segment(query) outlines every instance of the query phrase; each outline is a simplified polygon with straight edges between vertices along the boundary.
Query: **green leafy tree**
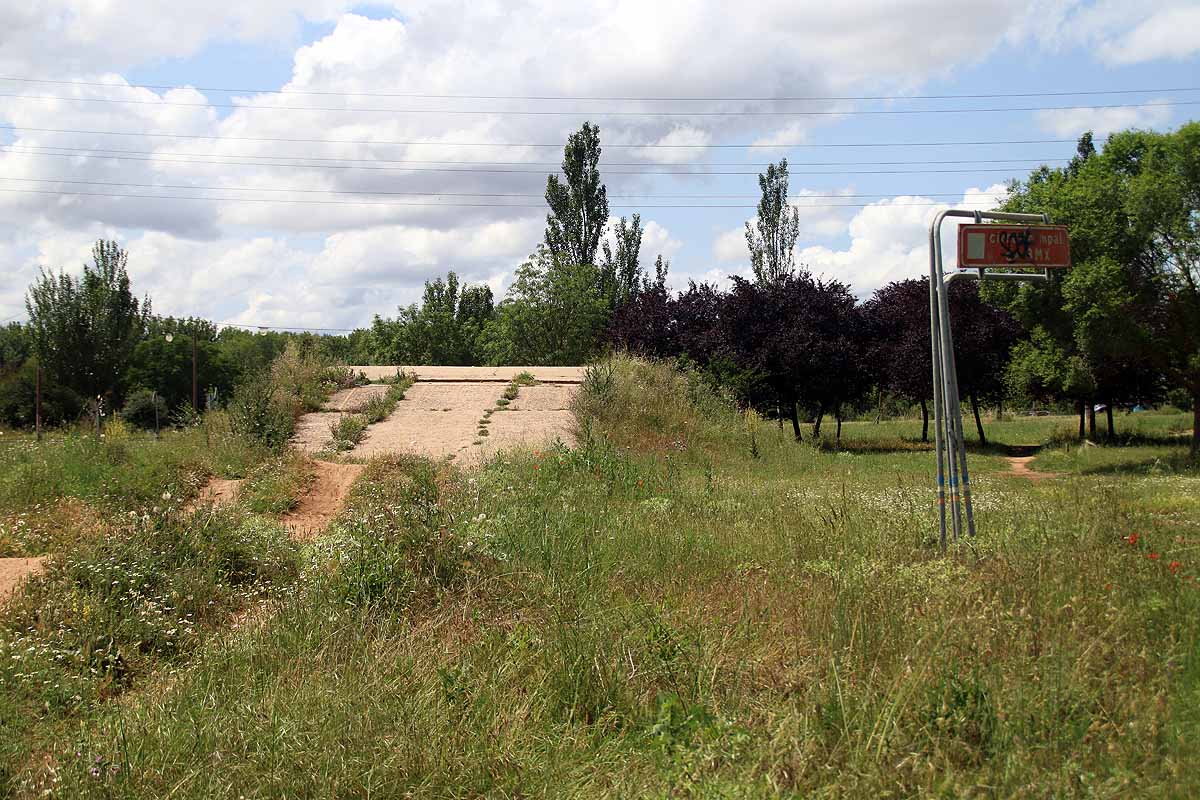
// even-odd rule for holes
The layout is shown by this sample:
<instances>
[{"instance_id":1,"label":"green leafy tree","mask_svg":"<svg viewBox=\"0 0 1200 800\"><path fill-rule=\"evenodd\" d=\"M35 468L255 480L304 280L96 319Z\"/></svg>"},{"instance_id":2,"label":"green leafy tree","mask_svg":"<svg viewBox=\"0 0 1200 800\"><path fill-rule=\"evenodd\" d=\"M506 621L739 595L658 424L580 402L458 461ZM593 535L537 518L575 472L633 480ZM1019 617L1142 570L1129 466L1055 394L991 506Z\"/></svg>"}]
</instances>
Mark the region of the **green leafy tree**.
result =
<instances>
[{"instance_id":1,"label":"green leafy tree","mask_svg":"<svg viewBox=\"0 0 1200 800\"><path fill-rule=\"evenodd\" d=\"M1189 392L1194 416L1191 448L1193 456L1200 454L1200 123L1193 122L1168 135L1135 130L1111 136L1105 150L1120 181L1122 198L1132 227L1148 237L1159 301L1156 352L1170 382Z\"/></svg>"},{"instance_id":2,"label":"green leafy tree","mask_svg":"<svg viewBox=\"0 0 1200 800\"><path fill-rule=\"evenodd\" d=\"M0 375L15 369L30 358L32 350L29 334L25 326L16 322L12 322L0 328Z\"/></svg>"},{"instance_id":3,"label":"green leafy tree","mask_svg":"<svg viewBox=\"0 0 1200 800\"><path fill-rule=\"evenodd\" d=\"M76 278L63 271L56 274L44 270L28 290L26 306L30 319L28 327L34 350L43 366L54 381L88 398L111 393L118 401L123 390L123 377L132 352L145 333L150 315L149 298L140 303L132 294L127 269L128 254L114 241L98 241L93 249L93 265L85 265L82 277Z\"/></svg>"},{"instance_id":4,"label":"green leafy tree","mask_svg":"<svg viewBox=\"0 0 1200 800\"><path fill-rule=\"evenodd\" d=\"M766 174L759 174L761 197L758 205L757 222L753 227L747 220L745 235L751 259L751 266L757 283L768 283L783 279L793 274L795 266L794 246L799 234L798 210L788 205L788 165L785 157L777 165L769 163Z\"/></svg>"},{"instance_id":5,"label":"green leafy tree","mask_svg":"<svg viewBox=\"0 0 1200 800\"><path fill-rule=\"evenodd\" d=\"M985 298L1001 303L1032 333L1028 343L1017 351L1009 378L1010 386L1023 386L1036 390L1034 396L1053 389L1058 399L1073 399L1079 408L1081 438L1086 417L1092 436L1095 432L1094 404L1103 402L1109 410L1109 432L1113 434L1111 412L1113 404L1151 401L1162 389L1161 372L1155 365L1153 326L1159 297L1156 260L1150 233L1127 212L1124 182L1115 167L1122 157L1111 138L1103 153L1097 153L1089 136L1081 137L1076 158L1064 169L1039 168L1027 181L1012 186L1006 209L1049 214L1053 220L1071 228L1073 267L1070 271L1053 271L1049 283L1014 285L989 284L984 287ZM1044 348L1040 355L1029 348Z\"/></svg>"},{"instance_id":6,"label":"green leafy tree","mask_svg":"<svg viewBox=\"0 0 1200 800\"><path fill-rule=\"evenodd\" d=\"M393 364L418 364L463 366L481 363L480 335L494 313L491 289L485 285L461 286L457 275L451 271L444 280L440 278L426 282L422 302L399 309L399 315L393 320L375 317L371 330L375 360Z\"/></svg>"},{"instance_id":7,"label":"green leafy tree","mask_svg":"<svg viewBox=\"0 0 1200 800\"><path fill-rule=\"evenodd\" d=\"M642 288L644 277L640 264L640 251L643 234L640 215L634 214L630 223L622 216L613 226L614 248L612 243L605 241L602 246L604 255L601 266L601 291L610 301L612 308L622 307L636 297Z\"/></svg>"},{"instance_id":8,"label":"green leafy tree","mask_svg":"<svg viewBox=\"0 0 1200 800\"><path fill-rule=\"evenodd\" d=\"M609 315L608 304L594 281L594 271L589 265L558 262L546 247L541 248L519 267L507 297L497 308L495 318L487 328L484 337L487 360L492 364L575 365L584 363L596 354Z\"/></svg>"},{"instance_id":9,"label":"green leafy tree","mask_svg":"<svg viewBox=\"0 0 1200 800\"><path fill-rule=\"evenodd\" d=\"M601 181L598 167L601 151L598 126L585 122L580 131L571 134L565 147L562 167L565 183L556 175L548 175L545 197L550 210L545 233L545 245L560 264L594 265L596 253L608 218L609 209L605 187Z\"/></svg>"}]
</instances>

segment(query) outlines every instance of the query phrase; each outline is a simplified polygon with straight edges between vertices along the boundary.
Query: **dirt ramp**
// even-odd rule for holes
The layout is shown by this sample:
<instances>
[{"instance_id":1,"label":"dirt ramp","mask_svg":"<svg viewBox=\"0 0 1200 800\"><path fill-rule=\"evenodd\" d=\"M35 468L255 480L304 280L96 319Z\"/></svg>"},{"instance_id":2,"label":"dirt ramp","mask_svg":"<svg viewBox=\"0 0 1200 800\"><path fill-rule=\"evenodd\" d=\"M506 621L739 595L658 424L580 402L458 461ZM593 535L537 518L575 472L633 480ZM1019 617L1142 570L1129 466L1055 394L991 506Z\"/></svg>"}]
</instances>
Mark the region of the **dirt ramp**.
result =
<instances>
[{"instance_id":1,"label":"dirt ramp","mask_svg":"<svg viewBox=\"0 0 1200 800\"><path fill-rule=\"evenodd\" d=\"M219 508L231 504L236 501L237 495L245 479L231 479L211 478L200 490L196 498L188 504L185 510L191 512L207 506Z\"/></svg>"},{"instance_id":2,"label":"dirt ramp","mask_svg":"<svg viewBox=\"0 0 1200 800\"><path fill-rule=\"evenodd\" d=\"M32 558L0 558L0 604L5 603L19 588L22 582L29 577L40 573L43 568L45 557L36 557Z\"/></svg>"},{"instance_id":3,"label":"dirt ramp","mask_svg":"<svg viewBox=\"0 0 1200 800\"><path fill-rule=\"evenodd\" d=\"M314 461L315 476L313 481L292 511L283 516L282 522L295 539L306 539L321 533L342 509L353 484L366 467L358 464L344 464L322 461Z\"/></svg>"},{"instance_id":4,"label":"dirt ramp","mask_svg":"<svg viewBox=\"0 0 1200 800\"><path fill-rule=\"evenodd\" d=\"M418 382L408 390L405 397L387 419L370 427L362 442L350 453L358 459L389 453L409 453L438 458L457 455L471 448L477 436L478 423L485 411L494 407L504 388L503 384L491 382Z\"/></svg>"}]
</instances>

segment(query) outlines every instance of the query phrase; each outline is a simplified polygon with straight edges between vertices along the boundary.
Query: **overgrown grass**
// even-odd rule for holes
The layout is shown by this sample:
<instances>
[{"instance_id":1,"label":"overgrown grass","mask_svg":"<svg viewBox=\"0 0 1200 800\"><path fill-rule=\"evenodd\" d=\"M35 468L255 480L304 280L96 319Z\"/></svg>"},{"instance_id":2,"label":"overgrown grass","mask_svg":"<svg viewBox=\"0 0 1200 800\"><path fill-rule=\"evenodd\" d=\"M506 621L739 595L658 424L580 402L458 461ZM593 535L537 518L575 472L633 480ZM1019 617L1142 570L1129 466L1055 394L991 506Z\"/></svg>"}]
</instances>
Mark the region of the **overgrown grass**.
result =
<instances>
[{"instance_id":1,"label":"overgrown grass","mask_svg":"<svg viewBox=\"0 0 1200 800\"><path fill-rule=\"evenodd\" d=\"M1200 785L1200 601L1200 479L1187 470L1142 476L1088 474L1085 465L1064 461L1065 476L1036 483L1010 475L1001 449L972 453L980 536L942 556L937 546L929 451L915 440L920 422L846 425L842 449L795 443L772 423L746 418L725 399L668 366L621 357L590 370L578 402L579 446L508 453L470 474L414 458L372 463L330 534L312 544L300 589L261 630L209 640L163 692L89 711L50 762L20 761L13 783L72 796L123 797L353 796L794 797L1056 797L1195 796ZM1031 445L1048 439L1060 420L1015 420L998 441ZM1113 459L1142 448L1174 450L1155 443L1105 449Z\"/></svg>"},{"instance_id":2,"label":"overgrown grass","mask_svg":"<svg viewBox=\"0 0 1200 800\"><path fill-rule=\"evenodd\" d=\"M90 536L98 517L120 512L142 513L161 503L164 494L183 499L193 496L208 475L240 479L271 453L266 447L232 432L224 413L207 414L199 427L164 431L160 440L146 433L129 433L119 438L71 432L52 432L40 444L29 434L8 434L0 451L0 555L34 555L61 551Z\"/></svg>"},{"instance_id":3,"label":"overgrown grass","mask_svg":"<svg viewBox=\"0 0 1200 800\"><path fill-rule=\"evenodd\" d=\"M23 759L59 742L47 738L62 720L102 711L104 701L137 688L152 674L161 682L164 670L184 662L215 626L268 591L273 584L293 581L298 565L295 549L279 526L237 510L199 512L202 519L181 513L173 497L153 516L131 514L108 519L95 538L49 561L45 574L31 579L23 593L0 610L0 731L0 785L20 789L12 781ZM56 751L51 759L70 756Z\"/></svg>"},{"instance_id":4,"label":"overgrown grass","mask_svg":"<svg viewBox=\"0 0 1200 800\"><path fill-rule=\"evenodd\" d=\"M309 485L313 476L311 462L299 452L290 451L263 462L250 471L238 494L238 499L251 512L267 515L280 515L294 508L305 488Z\"/></svg>"}]
</instances>

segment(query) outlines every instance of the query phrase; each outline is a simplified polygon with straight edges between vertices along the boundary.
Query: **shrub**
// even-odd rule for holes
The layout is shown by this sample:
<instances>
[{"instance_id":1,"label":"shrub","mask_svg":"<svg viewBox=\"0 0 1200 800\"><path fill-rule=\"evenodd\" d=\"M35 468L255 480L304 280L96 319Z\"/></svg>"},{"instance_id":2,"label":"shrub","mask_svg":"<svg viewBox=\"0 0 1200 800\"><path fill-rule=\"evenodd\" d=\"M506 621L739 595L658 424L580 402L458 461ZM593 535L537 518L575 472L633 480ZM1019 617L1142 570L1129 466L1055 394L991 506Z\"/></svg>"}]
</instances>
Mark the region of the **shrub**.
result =
<instances>
[{"instance_id":1,"label":"shrub","mask_svg":"<svg viewBox=\"0 0 1200 800\"><path fill-rule=\"evenodd\" d=\"M0 424L15 428L33 428L35 423L36 367L33 363L28 362L19 369L0 377ZM42 395L42 420L44 425L57 426L75 421L83 411L84 400L69 388L51 382L43 374Z\"/></svg>"},{"instance_id":2,"label":"shrub","mask_svg":"<svg viewBox=\"0 0 1200 800\"><path fill-rule=\"evenodd\" d=\"M165 426L169 423L167 402L153 391L143 389L135 392L128 398L124 407L121 412L121 419L131 426L145 430L153 430L157 427Z\"/></svg>"},{"instance_id":3,"label":"shrub","mask_svg":"<svg viewBox=\"0 0 1200 800\"><path fill-rule=\"evenodd\" d=\"M331 449L338 452L350 450L361 441L369 424L368 418L361 414L345 414L338 421L330 425L331 440L329 445Z\"/></svg>"},{"instance_id":4,"label":"shrub","mask_svg":"<svg viewBox=\"0 0 1200 800\"><path fill-rule=\"evenodd\" d=\"M269 375L263 374L249 379L238 386L229 405L228 411L234 432L253 439L273 449L282 448L292 436L295 420L294 407L286 398L282 398L273 385Z\"/></svg>"},{"instance_id":5,"label":"shrub","mask_svg":"<svg viewBox=\"0 0 1200 800\"><path fill-rule=\"evenodd\" d=\"M328 395L338 386L339 370L326 364L313 352L304 350L294 341L289 341L282 352L272 364L270 372L271 384L286 397L296 399L302 411L315 411L320 409Z\"/></svg>"}]
</instances>

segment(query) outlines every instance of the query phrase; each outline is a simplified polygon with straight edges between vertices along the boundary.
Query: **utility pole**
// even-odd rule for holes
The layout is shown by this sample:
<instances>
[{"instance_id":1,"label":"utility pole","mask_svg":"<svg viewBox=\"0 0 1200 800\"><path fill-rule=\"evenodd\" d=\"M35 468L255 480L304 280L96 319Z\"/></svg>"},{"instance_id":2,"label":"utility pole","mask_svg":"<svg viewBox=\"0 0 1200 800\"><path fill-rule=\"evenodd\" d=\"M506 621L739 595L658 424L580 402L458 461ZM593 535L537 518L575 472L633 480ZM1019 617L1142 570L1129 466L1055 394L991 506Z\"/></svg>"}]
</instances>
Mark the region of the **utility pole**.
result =
<instances>
[{"instance_id":1,"label":"utility pole","mask_svg":"<svg viewBox=\"0 0 1200 800\"><path fill-rule=\"evenodd\" d=\"M193 411L199 414L198 397L197 364L197 334L193 327L192 338L192 401Z\"/></svg>"},{"instance_id":2,"label":"utility pole","mask_svg":"<svg viewBox=\"0 0 1200 800\"><path fill-rule=\"evenodd\" d=\"M42 438L41 403L42 397L42 371L39 362L36 367L35 388L35 422L36 440L40 442Z\"/></svg>"}]
</instances>

